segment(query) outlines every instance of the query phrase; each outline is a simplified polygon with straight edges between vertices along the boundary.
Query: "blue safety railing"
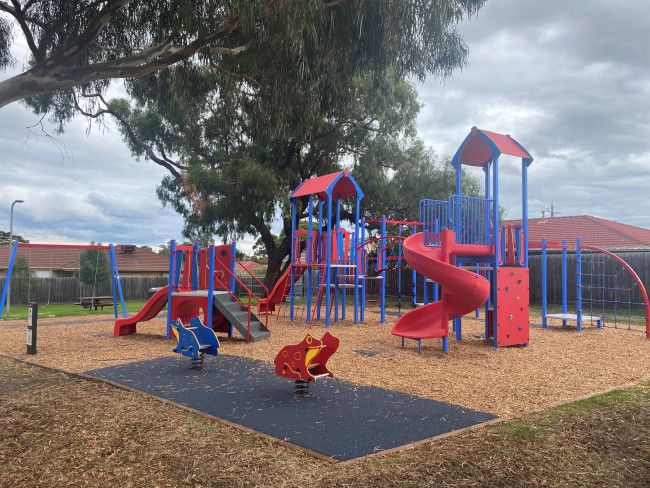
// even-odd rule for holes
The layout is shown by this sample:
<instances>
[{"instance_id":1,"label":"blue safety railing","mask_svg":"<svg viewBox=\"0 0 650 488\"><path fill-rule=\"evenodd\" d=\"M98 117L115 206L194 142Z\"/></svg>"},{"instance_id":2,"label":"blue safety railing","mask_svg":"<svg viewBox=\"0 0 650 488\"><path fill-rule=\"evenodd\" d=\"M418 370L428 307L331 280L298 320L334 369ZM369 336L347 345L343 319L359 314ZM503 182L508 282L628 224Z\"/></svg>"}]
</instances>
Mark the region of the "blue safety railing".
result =
<instances>
[{"instance_id":1,"label":"blue safety railing","mask_svg":"<svg viewBox=\"0 0 650 488\"><path fill-rule=\"evenodd\" d=\"M459 195L452 195L449 200L449 204L450 228L456 231L456 242L460 244L478 244L482 245L491 243L491 229L490 218L492 206L492 200L482 198Z\"/></svg>"},{"instance_id":2,"label":"blue safety railing","mask_svg":"<svg viewBox=\"0 0 650 488\"><path fill-rule=\"evenodd\" d=\"M426 246L437 247L441 246L440 232L444 229L449 229L448 207L449 206L447 201L428 199L423 199L420 201L419 216L420 220L423 224L424 242Z\"/></svg>"},{"instance_id":3,"label":"blue safety railing","mask_svg":"<svg viewBox=\"0 0 650 488\"><path fill-rule=\"evenodd\" d=\"M440 233L443 229L455 230L456 235L456 242L460 244L492 244L491 219L490 219L493 201L489 199L457 195L452 195L448 201L424 199L420 203L420 220L423 224L424 240L426 246L437 247L441 246Z\"/></svg>"}]
</instances>

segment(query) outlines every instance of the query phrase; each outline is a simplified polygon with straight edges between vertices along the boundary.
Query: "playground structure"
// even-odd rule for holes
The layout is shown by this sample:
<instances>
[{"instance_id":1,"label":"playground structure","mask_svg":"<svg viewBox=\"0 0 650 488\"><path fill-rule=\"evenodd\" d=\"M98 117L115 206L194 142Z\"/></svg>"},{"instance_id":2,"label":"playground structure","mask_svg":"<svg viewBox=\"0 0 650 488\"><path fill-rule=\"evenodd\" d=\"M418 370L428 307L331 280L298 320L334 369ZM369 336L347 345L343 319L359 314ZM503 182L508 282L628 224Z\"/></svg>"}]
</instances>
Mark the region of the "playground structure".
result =
<instances>
[{"instance_id":1,"label":"playground structure","mask_svg":"<svg viewBox=\"0 0 650 488\"><path fill-rule=\"evenodd\" d=\"M334 377L333 373L327 368L327 362L340 346L340 340L327 331L319 341L310 334L307 334L301 343L284 346L276 356L274 362L276 375L294 380L294 394L307 394L309 382L325 377Z\"/></svg>"},{"instance_id":2,"label":"playground structure","mask_svg":"<svg viewBox=\"0 0 650 488\"><path fill-rule=\"evenodd\" d=\"M22 243L16 240L12 243L5 281L0 298L0 317L2 317L8 292L11 286L13 271L19 248L28 250L27 256L29 261L32 250L41 250L47 248L51 251L53 248L74 250L81 251L90 250L103 251L108 254L109 262L111 293L113 310L115 319L119 317L118 303L122 314L126 317L126 308L122 289L114 246L113 244L103 245L50 244L36 243ZM95 268L95 279L93 285L92 297L89 296L91 307L96 298L95 294L97 282L97 268L98 264L96 261ZM31 275L29 279L31 285ZM49 292L48 294L48 304L49 302Z\"/></svg>"},{"instance_id":3,"label":"playground structure","mask_svg":"<svg viewBox=\"0 0 650 488\"><path fill-rule=\"evenodd\" d=\"M425 199L420 202L420 217L424 231L406 239L403 244L405 258L416 270L443 288L440 299L409 312L398 320L391 332L399 337L417 340L420 351L422 339L441 337L443 351L448 351L448 322L452 319L456 340L462 339L462 316L485 303L485 339L491 339L494 347L528 345L529 335L527 169L534 159L519 143L509 136L479 129L474 127L458 149L451 162L455 169L456 193L446 201ZM521 158L522 176L522 228L501 228L499 224L499 157L503 154ZM462 165L481 167L485 175L485 197L481 198L462 195Z\"/></svg>"},{"instance_id":4,"label":"playground structure","mask_svg":"<svg viewBox=\"0 0 650 488\"><path fill-rule=\"evenodd\" d=\"M306 282L306 288L304 309L307 323L312 324L313 319L320 320L321 310L324 304L325 326L345 319L348 290L352 289L354 304L354 323L359 324L359 303L361 283L359 254L356 249L359 238L359 221L360 203L363 198L363 193L352 176L347 170L305 180L291 193L292 241L289 267L284 280L283 297L288 293L289 299L289 316L292 321L296 316L296 281L304 275ZM346 201L352 201L351 205L354 218L353 230L349 231L341 227L341 210ZM298 222L305 208L307 212L308 230L298 229ZM314 230L315 212L314 207L317 207L317 228ZM298 208L300 201L302 209Z\"/></svg>"},{"instance_id":5,"label":"playground structure","mask_svg":"<svg viewBox=\"0 0 650 488\"><path fill-rule=\"evenodd\" d=\"M575 322L577 331L581 331L584 324L595 325L599 328L606 326L608 315L613 317L613 327L618 328L621 315L627 320L627 329L633 328L632 309L641 309L645 318L644 323L646 338L650 338L650 301L643 283L637 274L625 260L606 249L583 243L581 238L577 238L572 250L575 255L575 314L568 311L568 297L569 293L567 256L570 248L566 240L559 242L550 242L545 239L530 244L532 249L541 249L541 291L542 329L548 326L548 319L560 319L564 328L569 321ZM548 250L559 250L561 254L561 313L548 313ZM584 308L586 302L588 309Z\"/></svg>"},{"instance_id":6,"label":"playground structure","mask_svg":"<svg viewBox=\"0 0 650 488\"><path fill-rule=\"evenodd\" d=\"M156 291L139 312L131 317L121 318L115 321L114 336L134 334L138 323L153 318L166 306L168 311L166 333L167 338L176 337L178 345L175 351L200 362L203 351L214 355L219 345L214 331L225 333L231 338L235 329L247 342L261 340L270 336L267 316L263 324L251 310L253 300L261 300L234 272L237 263L267 291L263 284L236 258L235 244L213 245L203 249L196 243L192 245L178 245L172 240L170 246L169 274L168 285ZM235 282L249 295L244 300L235 294Z\"/></svg>"}]
</instances>

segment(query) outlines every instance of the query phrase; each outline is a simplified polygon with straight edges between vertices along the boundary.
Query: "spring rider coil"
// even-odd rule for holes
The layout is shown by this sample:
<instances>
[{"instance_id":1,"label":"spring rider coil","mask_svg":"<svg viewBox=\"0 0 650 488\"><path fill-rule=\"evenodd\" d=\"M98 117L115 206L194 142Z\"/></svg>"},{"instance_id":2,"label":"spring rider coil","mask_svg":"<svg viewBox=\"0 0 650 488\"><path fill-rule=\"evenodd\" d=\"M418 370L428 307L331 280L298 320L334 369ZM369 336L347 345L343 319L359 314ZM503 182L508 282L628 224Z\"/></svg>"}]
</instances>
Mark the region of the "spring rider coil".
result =
<instances>
[{"instance_id":1,"label":"spring rider coil","mask_svg":"<svg viewBox=\"0 0 650 488\"><path fill-rule=\"evenodd\" d=\"M277 355L274 361L276 375L294 380L294 394L304 396L308 395L309 382L312 382L321 377L334 377L333 373L327 368L327 362L340 346L340 340L327 331L319 341L309 334L298 344L284 346Z\"/></svg>"}]
</instances>

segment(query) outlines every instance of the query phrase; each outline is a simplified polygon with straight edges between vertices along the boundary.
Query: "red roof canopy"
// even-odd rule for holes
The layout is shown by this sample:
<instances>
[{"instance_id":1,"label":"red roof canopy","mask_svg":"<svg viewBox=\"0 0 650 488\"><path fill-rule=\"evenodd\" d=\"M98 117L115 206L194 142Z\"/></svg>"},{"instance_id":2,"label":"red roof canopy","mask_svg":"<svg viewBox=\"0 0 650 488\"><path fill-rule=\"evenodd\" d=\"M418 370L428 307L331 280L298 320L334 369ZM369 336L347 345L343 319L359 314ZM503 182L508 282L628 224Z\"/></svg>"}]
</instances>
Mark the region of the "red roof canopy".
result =
<instances>
[{"instance_id":1,"label":"red roof canopy","mask_svg":"<svg viewBox=\"0 0 650 488\"><path fill-rule=\"evenodd\" d=\"M627 248L650 249L650 230L588 215L580 216L566 216L541 219L529 219L528 224L529 242L539 242L544 238L551 242L559 242L565 238L569 245L575 245L576 238L580 237L583 243L608 249L620 249ZM521 225L521 220L509 220L505 224Z\"/></svg>"},{"instance_id":2,"label":"red roof canopy","mask_svg":"<svg viewBox=\"0 0 650 488\"><path fill-rule=\"evenodd\" d=\"M328 191L330 191L334 199L340 198L363 197L363 193L347 169L337 172L328 174L308 179L302 182L291 194L291 198L296 198L315 194L322 200L326 200Z\"/></svg>"},{"instance_id":3,"label":"red roof canopy","mask_svg":"<svg viewBox=\"0 0 650 488\"><path fill-rule=\"evenodd\" d=\"M453 161L468 165L480 167L502 154L510 155L532 161L532 157L518 142L508 135L501 134L473 127L456 154Z\"/></svg>"}]
</instances>

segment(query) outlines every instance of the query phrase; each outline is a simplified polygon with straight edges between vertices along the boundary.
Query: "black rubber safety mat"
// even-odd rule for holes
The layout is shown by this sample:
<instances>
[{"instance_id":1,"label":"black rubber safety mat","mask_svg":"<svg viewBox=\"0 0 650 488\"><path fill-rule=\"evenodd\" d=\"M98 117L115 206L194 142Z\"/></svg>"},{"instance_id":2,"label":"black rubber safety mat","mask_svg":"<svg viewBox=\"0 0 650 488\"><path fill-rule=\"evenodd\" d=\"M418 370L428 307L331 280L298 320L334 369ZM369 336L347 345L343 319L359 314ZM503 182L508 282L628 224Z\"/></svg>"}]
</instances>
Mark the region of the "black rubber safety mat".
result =
<instances>
[{"instance_id":1,"label":"black rubber safety mat","mask_svg":"<svg viewBox=\"0 0 650 488\"><path fill-rule=\"evenodd\" d=\"M338 460L347 460L410 443L494 419L494 415L377 387L362 386L334 378L321 379L310 385L310 395L306 397L293 397L293 382L276 376L271 365L262 361L228 355L208 356L202 370L191 370L187 359L175 356L93 370L86 373L149 393L287 441Z\"/></svg>"}]
</instances>

